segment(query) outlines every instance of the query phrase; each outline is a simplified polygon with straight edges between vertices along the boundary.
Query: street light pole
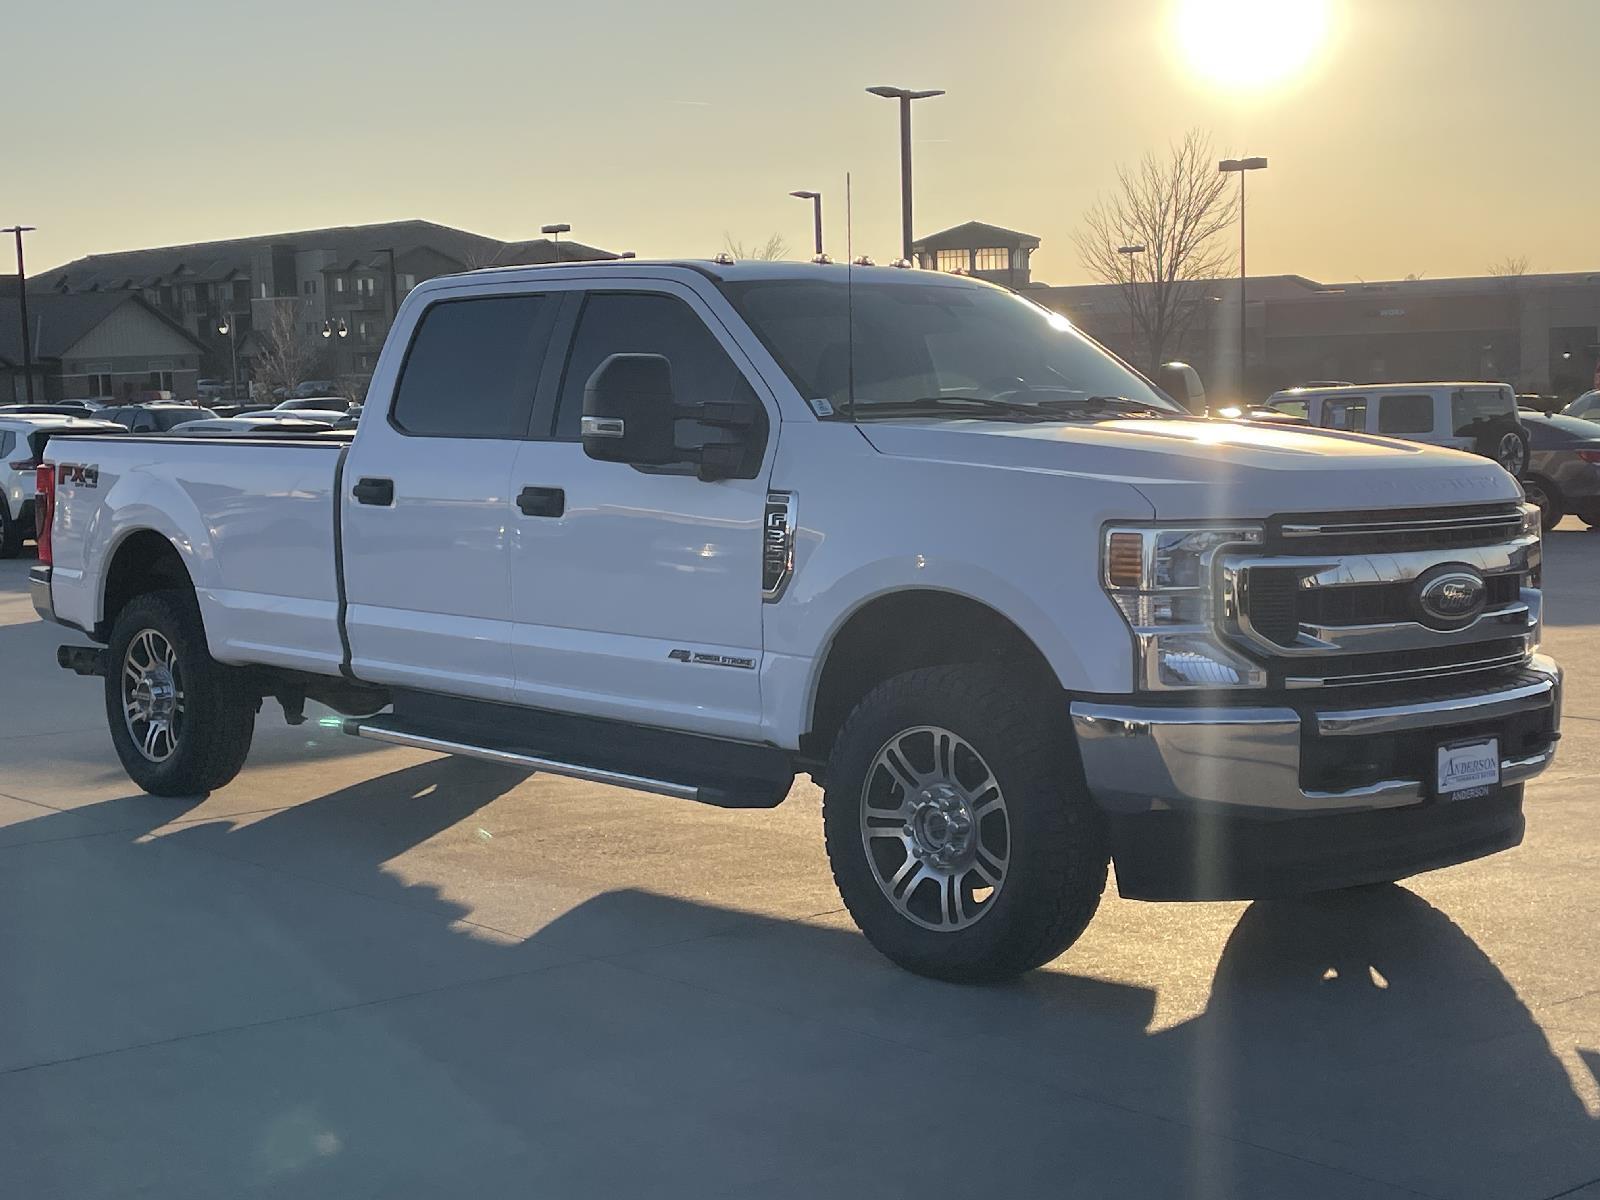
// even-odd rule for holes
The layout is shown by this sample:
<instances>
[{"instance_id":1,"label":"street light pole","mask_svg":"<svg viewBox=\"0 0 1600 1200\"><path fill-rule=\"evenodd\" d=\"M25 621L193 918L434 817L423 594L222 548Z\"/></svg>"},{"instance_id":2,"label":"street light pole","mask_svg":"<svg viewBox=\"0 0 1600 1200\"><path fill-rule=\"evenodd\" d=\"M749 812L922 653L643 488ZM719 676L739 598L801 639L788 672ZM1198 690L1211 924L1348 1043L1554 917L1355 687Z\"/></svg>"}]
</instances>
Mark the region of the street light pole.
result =
<instances>
[{"instance_id":1,"label":"street light pole","mask_svg":"<svg viewBox=\"0 0 1600 1200\"><path fill-rule=\"evenodd\" d=\"M552 261L560 262L559 241L559 234L572 231L570 224L559 223L557 224L549 224L541 227L541 233L552 237L553 253Z\"/></svg>"},{"instance_id":2,"label":"street light pole","mask_svg":"<svg viewBox=\"0 0 1600 1200\"><path fill-rule=\"evenodd\" d=\"M820 259L824 254L822 205L822 193L814 191L798 190L789 193L793 197L812 201L814 210L814 254Z\"/></svg>"},{"instance_id":3,"label":"street light pole","mask_svg":"<svg viewBox=\"0 0 1600 1200\"><path fill-rule=\"evenodd\" d=\"M0 230L0 232L13 234L15 238L18 282L19 316L21 327L26 403L34 404L34 392L31 337L28 319L23 241L23 233L34 231L35 227L19 225Z\"/></svg>"},{"instance_id":4,"label":"street light pole","mask_svg":"<svg viewBox=\"0 0 1600 1200\"><path fill-rule=\"evenodd\" d=\"M230 343L232 382L230 396L230 401L235 404L239 403L238 392L237 342L236 317L232 314L224 313L217 327L219 334L229 337Z\"/></svg>"},{"instance_id":5,"label":"street light pole","mask_svg":"<svg viewBox=\"0 0 1600 1200\"><path fill-rule=\"evenodd\" d=\"M886 86L876 86L865 89L870 94L898 100L900 113L902 260L909 262L912 257L913 229L911 111L911 101L945 95L942 89L915 90Z\"/></svg>"},{"instance_id":6,"label":"street light pole","mask_svg":"<svg viewBox=\"0 0 1600 1200\"><path fill-rule=\"evenodd\" d=\"M1238 386L1240 394L1236 399L1243 401L1247 350L1246 302L1247 296L1245 201L1245 173L1252 170L1265 169L1268 165L1268 161L1264 156L1239 159L1227 159L1219 162L1219 173L1238 173L1239 179L1240 275L1239 292L1240 312Z\"/></svg>"}]
</instances>

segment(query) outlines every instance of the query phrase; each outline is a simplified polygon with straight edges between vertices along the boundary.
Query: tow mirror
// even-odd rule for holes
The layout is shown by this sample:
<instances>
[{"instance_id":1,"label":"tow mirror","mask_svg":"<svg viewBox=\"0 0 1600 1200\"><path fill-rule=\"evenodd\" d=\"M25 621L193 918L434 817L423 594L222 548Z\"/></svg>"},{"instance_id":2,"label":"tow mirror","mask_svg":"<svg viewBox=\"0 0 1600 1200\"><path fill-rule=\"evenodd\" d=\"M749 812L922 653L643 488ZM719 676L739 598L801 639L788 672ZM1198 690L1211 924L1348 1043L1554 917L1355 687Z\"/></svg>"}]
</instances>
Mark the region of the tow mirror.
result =
<instances>
[{"instance_id":1,"label":"tow mirror","mask_svg":"<svg viewBox=\"0 0 1600 1200\"><path fill-rule=\"evenodd\" d=\"M618 353L606 358L586 382L581 423L581 441L589 458L648 467L693 465L703 480L750 476L752 453L758 461L761 438L756 431L764 426L764 410L746 381L740 376L732 399L687 405L679 404L674 392L670 360L660 354ZM683 444L678 441L680 421L693 444Z\"/></svg>"},{"instance_id":2,"label":"tow mirror","mask_svg":"<svg viewBox=\"0 0 1600 1200\"><path fill-rule=\"evenodd\" d=\"M587 456L598 460L643 465L666 465L685 460L675 441L676 412L669 359L657 354L613 354L602 362L586 382L580 436Z\"/></svg>"}]
</instances>

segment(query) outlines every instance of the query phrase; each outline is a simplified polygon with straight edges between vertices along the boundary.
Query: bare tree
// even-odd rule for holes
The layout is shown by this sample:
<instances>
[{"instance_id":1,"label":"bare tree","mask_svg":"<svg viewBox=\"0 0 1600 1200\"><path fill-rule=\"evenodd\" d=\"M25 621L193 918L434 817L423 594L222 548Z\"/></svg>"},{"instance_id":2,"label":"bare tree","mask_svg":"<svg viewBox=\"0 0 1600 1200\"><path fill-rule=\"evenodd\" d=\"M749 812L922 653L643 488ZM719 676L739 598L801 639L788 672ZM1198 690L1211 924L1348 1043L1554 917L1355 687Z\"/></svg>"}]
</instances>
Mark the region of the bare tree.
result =
<instances>
[{"instance_id":1,"label":"bare tree","mask_svg":"<svg viewBox=\"0 0 1600 1200\"><path fill-rule=\"evenodd\" d=\"M743 242L734 240L726 231L724 237L725 249L734 259L760 261L774 261L783 259L790 250L786 241L779 233L773 233L763 244L753 244L747 247Z\"/></svg>"},{"instance_id":2,"label":"bare tree","mask_svg":"<svg viewBox=\"0 0 1600 1200\"><path fill-rule=\"evenodd\" d=\"M1082 228L1074 235L1084 267L1098 279L1120 286L1152 370L1165 359L1169 347L1180 343L1206 302L1210 282L1232 266L1232 247L1219 237L1236 219L1237 204L1227 176L1218 172L1211 136L1196 128L1164 153L1148 152L1137 166L1118 167L1116 188L1098 198L1085 215ZM1143 247L1138 252L1122 253L1124 247Z\"/></svg>"},{"instance_id":3,"label":"bare tree","mask_svg":"<svg viewBox=\"0 0 1600 1200\"><path fill-rule=\"evenodd\" d=\"M1507 255L1494 263L1490 264L1487 270L1489 275L1496 277L1513 278L1523 276L1528 272L1530 265L1530 258L1525 255Z\"/></svg>"},{"instance_id":4,"label":"bare tree","mask_svg":"<svg viewBox=\"0 0 1600 1200\"><path fill-rule=\"evenodd\" d=\"M323 347L317 344L315 336L304 331L298 319L300 306L295 298L281 297L271 301L271 316L266 325L256 331L259 345L255 358L255 377L268 391L280 387L290 393L318 367L323 355Z\"/></svg>"}]
</instances>

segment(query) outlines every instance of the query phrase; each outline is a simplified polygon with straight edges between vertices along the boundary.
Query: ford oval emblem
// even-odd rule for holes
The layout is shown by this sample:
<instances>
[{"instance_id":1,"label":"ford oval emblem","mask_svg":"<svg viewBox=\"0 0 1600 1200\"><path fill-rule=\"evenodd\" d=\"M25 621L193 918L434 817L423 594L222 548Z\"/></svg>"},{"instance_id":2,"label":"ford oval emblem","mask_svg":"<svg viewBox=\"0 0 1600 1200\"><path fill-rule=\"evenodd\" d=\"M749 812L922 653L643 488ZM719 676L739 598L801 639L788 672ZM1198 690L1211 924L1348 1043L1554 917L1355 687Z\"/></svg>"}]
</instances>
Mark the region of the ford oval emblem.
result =
<instances>
[{"instance_id":1,"label":"ford oval emblem","mask_svg":"<svg viewBox=\"0 0 1600 1200\"><path fill-rule=\"evenodd\" d=\"M1483 578L1474 571L1454 570L1423 581L1418 594L1418 602L1426 615L1438 621L1457 622L1474 616L1486 606L1487 590Z\"/></svg>"}]
</instances>

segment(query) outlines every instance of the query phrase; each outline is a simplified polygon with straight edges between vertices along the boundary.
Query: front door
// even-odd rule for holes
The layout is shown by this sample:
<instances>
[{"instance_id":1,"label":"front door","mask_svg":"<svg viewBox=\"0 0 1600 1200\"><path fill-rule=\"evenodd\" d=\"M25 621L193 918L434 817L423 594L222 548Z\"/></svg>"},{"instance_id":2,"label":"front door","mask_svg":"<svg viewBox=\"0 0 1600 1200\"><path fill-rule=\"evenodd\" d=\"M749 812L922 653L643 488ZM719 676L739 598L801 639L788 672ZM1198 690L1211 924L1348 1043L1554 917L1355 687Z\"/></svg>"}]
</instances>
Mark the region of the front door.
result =
<instances>
[{"instance_id":1,"label":"front door","mask_svg":"<svg viewBox=\"0 0 1600 1200\"><path fill-rule=\"evenodd\" d=\"M513 470L526 433L535 390L559 301L546 295L502 294L436 301L422 313L390 404L366 415L344 469L342 511L348 633L353 669L364 680L489 699L510 700L513 694L509 542L514 512Z\"/></svg>"},{"instance_id":2,"label":"front door","mask_svg":"<svg viewBox=\"0 0 1600 1200\"><path fill-rule=\"evenodd\" d=\"M703 301L688 288L662 282L659 291L596 291L572 297L577 319L564 365L546 371L553 412L519 452L513 474L514 499L511 582L516 696L521 703L656 726L755 738L760 731L762 525L777 412L757 383L771 423L758 477L702 482L691 470L647 470L589 459L578 439L585 382L614 353L658 353L670 359L675 399L680 405L745 396L755 377Z\"/></svg>"}]
</instances>

